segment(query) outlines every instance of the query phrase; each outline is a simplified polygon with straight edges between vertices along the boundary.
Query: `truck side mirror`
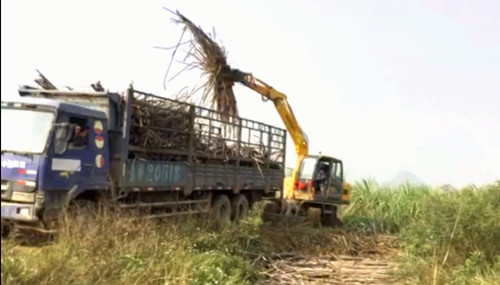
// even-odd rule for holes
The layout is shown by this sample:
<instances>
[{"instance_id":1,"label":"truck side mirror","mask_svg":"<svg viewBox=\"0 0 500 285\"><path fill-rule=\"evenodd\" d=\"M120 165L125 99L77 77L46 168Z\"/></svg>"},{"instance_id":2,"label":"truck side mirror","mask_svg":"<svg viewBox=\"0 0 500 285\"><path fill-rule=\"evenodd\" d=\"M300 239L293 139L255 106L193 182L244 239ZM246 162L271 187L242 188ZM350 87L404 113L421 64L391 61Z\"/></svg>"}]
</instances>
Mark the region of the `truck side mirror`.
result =
<instances>
[{"instance_id":1,"label":"truck side mirror","mask_svg":"<svg viewBox=\"0 0 500 285\"><path fill-rule=\"evenodd\" d=\"M54 152L57 154L61 154L65 153L68 147L68 143L71 137L71 132L70 125L67 123L59 123L55 125L55 137Z\"/></svg>"}]
</instances>

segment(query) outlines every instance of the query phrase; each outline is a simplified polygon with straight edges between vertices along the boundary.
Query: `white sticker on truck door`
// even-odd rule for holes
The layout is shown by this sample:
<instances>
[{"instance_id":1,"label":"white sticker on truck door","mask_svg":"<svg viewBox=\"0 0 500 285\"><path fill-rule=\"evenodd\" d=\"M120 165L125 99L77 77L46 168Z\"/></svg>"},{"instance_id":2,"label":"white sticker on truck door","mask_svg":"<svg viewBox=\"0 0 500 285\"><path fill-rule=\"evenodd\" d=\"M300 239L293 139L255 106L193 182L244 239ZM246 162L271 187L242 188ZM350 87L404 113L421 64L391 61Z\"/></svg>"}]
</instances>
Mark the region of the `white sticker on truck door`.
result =
<instances>
[{"instance_id":1,"label":"white sticker on truck door","mask_svg":"<svg viewBox=\"0 0 500 285\"><path fill-rule=\"evenodd\" d=\"M76 159L61 159L56 158L52 159L52 168L50 168L54 171L80 171L81 169L81 161Z\"/></svg>"}]
</instances>

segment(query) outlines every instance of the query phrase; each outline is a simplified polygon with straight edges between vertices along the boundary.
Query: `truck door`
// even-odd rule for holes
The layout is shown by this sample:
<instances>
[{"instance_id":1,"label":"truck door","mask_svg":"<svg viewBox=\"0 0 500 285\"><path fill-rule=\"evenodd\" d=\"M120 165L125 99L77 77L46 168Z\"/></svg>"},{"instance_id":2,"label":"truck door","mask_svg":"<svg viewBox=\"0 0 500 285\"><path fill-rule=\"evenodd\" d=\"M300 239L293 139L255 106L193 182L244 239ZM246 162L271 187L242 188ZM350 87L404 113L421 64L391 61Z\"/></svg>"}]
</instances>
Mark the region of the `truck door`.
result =
<instances>
[{"instance_id":1,"label":"truck door","mask_svg":"<svg viewBox=\"0 0 500 285\"><path fill-rule=\"evenodd\" d=\"M342 195L342 190L343 174L342 163L341 161L333 160L330 168L329 183L329 197L331 198L340 199Z\"/></svg>"},{"instance_id":2,"label":"truck door","mask_svg":"<svg viewBox=\"0 0 500 285\"><path fill-rule=\"evenodd\" d=\"M64 122L70 124L71 137L68 144L67 150L61 154L52 153L51 166L51 175L50 183L53 189L68 190L75 186L80 187L92 181L94 174L94 157L92 148L90 142L90 138L92 130L92 119L76 115L68 114L64 116L60 116L57 122Z\"/></svg>"}]
</instances>

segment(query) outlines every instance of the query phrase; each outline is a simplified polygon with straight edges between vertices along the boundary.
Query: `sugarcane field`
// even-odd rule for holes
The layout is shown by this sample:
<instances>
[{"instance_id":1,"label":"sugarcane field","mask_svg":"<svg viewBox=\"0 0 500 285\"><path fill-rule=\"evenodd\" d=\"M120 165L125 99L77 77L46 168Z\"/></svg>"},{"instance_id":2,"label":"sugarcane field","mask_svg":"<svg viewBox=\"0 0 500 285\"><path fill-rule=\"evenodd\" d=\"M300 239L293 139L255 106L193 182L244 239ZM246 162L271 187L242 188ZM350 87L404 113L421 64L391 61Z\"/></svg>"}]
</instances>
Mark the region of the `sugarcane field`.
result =
<instances>
[{"instance_id":1,"label":"sugarcane field","mask_svg":"<svg viewBox=\"0 0 500 285\"><path fill-rule=\"evenodd\" d=\"M500 58L500 4L489 1L303 1L245 2L227 1L87 1L2 1L2 53L1 284L382 284L500 284L500 178L498 170L500 131L499 98Z\"/></svg>"}]
</instances>

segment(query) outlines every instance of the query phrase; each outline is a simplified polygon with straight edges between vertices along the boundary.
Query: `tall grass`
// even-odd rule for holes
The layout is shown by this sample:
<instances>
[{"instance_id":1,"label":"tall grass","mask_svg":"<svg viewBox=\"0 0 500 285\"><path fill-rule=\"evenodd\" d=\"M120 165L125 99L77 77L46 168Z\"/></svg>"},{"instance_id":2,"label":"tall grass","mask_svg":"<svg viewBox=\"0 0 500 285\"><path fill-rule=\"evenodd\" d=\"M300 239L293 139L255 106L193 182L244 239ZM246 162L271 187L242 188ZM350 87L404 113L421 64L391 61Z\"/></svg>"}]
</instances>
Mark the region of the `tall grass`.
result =
<instances>
[{"instance_id":1,"label":"tall grass","mask_svg":"<svg viewBox=\"0 0 500 285\"><path fill-rule=\"evenodd\" d=\"M201 219L187 219L156 221L130 221L123 217L105 212L89 223L80 220L70 221L62 226L61 232L55 240L40 244L23 238L2 240L1 261L1 284L257 284L265 282L260 272L264 269L266 258L282 254L291 254L317 255L326 253L343 254L361 254L376 251L379 241L383 240L389 247L394 240L390 237L379 236L377 240L363 232L346 232L341 229L328 229L306 225L290 227L278 225L264 225L262 218L263 205L256 205L247 219L233 225L217 226ZM383 252L387 247L379 248Z\"/></svg>"},{"instance_id":2,"label":"tall grass","mask_svg":"<svg viewBox=\"0 0 500 285\"><path fill-rule=\"evenodd\" d=\"M361 227L377 231L397 234L405 254L401 261L404 275L415 282L425 284L466 284L487 282L500 280L500 181L482 188L468 187L459 191L444 192L423 186L413 187L409 184L398 187L379 186L375 181L362 181L354 185L352 204L345 212L346 226L357 228Z\"/></svg>"},{"instance_id":3,"label":"tall grass","mask_svg":"<svg viewBox=\"0 0 500 285\"><path fill-rule=\"evenodd\" d=\"M425 186L413 186L409 184L404 184L397 187L383 186L379 186L375 180L363 180L354 184L351 204L344 212L344 218L347 225L356 227L369 228L378 232L397 233L411 221L420 215L422 210L421 203L425 198L433 194L432 188Z\"/></svg>"},{"instance_id":4,"label":"tall grass","mask_svg":"<svg viewBox=\"0 0 500 285\"><path fill-rule=\"evenodd\" d=\"M64 227L56 240L44 246L19 246L20 239L3 240L1 255L1 276L2 284L255 284L259 279L259 275L247 255L254 244L262 220L256 215L238 225L223 227L217 227L199 219L152 221L130 221L126 219L117 220L115 214L103 214L90 223L78 223L74 221Z\"/></svg>"},{"instance_id":5,"label":"tall grass","mask_svg":"<svg viewBox=\"0 0 500 285\"><path fill-rule=\"evenodd\" d=\"M446 193L423 186L415 187L407 184L399 187L380 186L374 181L362 181L354 184L351 205L344 209L344 229L330 229L309 226L283 227L264 225L261 217L262 207L256 207L249 218L236 225L216 226L197 218L170 219L157 221L131 221L106 212L90 224L80 221L73 221L64 225L57 239L44 245L23 245L24 240L14 238L1 241L1 284L255 284L264 283L261 274L264 259L277 253L297 252L311 255L328 253L362 255L391 253L398 244L402 256L398 258L401 277L413 284L498 284L500 277L500 182L482 188L470 187L457 191Z\"/></svg>"}]
</instances>

